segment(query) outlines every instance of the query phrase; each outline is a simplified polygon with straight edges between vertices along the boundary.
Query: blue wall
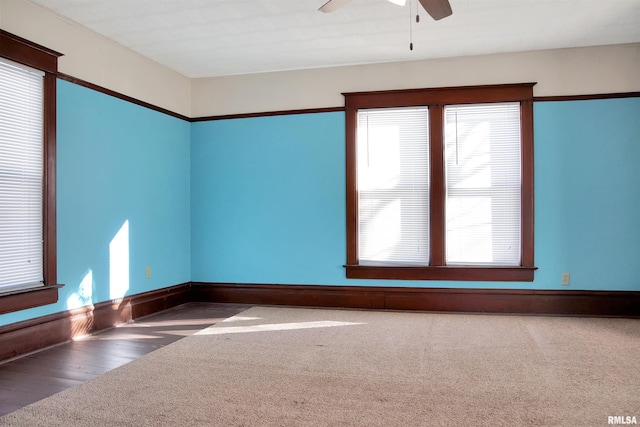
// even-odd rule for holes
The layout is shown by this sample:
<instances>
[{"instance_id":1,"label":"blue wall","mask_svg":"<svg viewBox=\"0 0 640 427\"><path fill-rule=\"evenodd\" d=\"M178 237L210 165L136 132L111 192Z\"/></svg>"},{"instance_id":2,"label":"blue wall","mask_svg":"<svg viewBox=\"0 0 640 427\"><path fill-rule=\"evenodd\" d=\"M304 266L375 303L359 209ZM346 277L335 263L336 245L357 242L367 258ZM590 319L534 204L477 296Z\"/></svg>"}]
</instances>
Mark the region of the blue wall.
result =
<instances>
[{"instance_id":1,"label":"blue wall","mask_svg":"<svg viewBox=\"0 0 640 427\"><path fill-rule=\"evenodd\" d=\"M190 244L189 240L190 208L190 131L188 122L64 81L59 81L57 99L57 198L58 282L64 284L57 304L1 315L0 324L9 323L190 281ZM151 278L146 279L145 266L151 266Z\"/></svg>"},{"instance_id":2,"label":"blue wall","mask_svg":"<svg viewBox=\"0 0 640 427\"><path fill-rule=\"evenodd\" d=\"M536 102L534 112L536 229L536 264L541 268L536 274L536 285L553 288L558 286L561 271L571 272L571 286L567 289L610 290L640 290L640 98L562 102Z\"/></svg>"},{"instance_id":3,"label":"blue wall","mask_svg":"<svg viewBox=\"0 0 640 427\"><path fill-rule=\"evenodd\" d=\"M324 113L201 122L192 125L192 237L192 281L299 284L336 284L344 280L342 265L345 261L344 180L344 113Z\"/></svg>"},{"instance_id":4,"label":"blue wall","mask_svg":"<svg viewBox=\"0 0 640 427\"><path fill-rule=\"evenodd\" d=\"M536 227L535 240L536 271L534 283L346 280L342 266L345 261L345 197L344 114L339 112L277 116L189 123L65 81L58 81L57 193L58 201L58 280L65 284L57 304L1 315L1 325L190 281L292 284L598 290L640 290L640 166L640 98L536 103L534 109ZM571 287L560 286L561 272L571 272ZM151 266L151 278L145 278L145 266Z\"/></svg>"},{"instance_id":5,"label":"blue wall","mask_svg":"<svg viewBox=\"0 0 640 427\"><path fill-rule=\"evenodd\" d=\"M534 283L346 280L342 266L345 261L345 194L344 113L325 113L201 122L192 124L192 171L192 280L214 282L437 287L617 290L640 290L640 192L637 187L640 178L640 98L606 100L535 103L535 182L536 214L535 253L537 270ZM571 287L561 287L561 272L571 273Z\"/></svg>"}]
</instances>

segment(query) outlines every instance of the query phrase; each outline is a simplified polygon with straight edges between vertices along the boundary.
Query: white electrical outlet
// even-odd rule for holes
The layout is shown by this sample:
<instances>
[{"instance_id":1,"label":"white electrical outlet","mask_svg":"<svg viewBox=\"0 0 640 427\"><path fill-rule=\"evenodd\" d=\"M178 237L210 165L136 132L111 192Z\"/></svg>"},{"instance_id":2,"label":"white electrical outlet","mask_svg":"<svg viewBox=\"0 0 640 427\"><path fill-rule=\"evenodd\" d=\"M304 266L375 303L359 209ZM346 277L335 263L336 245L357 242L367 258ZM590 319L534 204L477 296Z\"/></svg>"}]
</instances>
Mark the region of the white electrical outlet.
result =
<instances>
[{"instance_id":1,"label":"white electrical outlet","mask_svg":"<svg viewBox=\"0 0 640 427\"><path fill-rule=\"evenodd\" d=\"M150 266L146 266L146 273L145 271L146 277L147 279L151 278L151 268Z\"/></svg>"},{"instance_id":2,"label":"white electrical outlet","mask_svg":"<svg viewBox=\"0 0 640 427\"><path fill-rule=\"evenodd\" d=\"M569 286L570 284L570 274L567 272L563 272L561 278L561 284L564 286Z\"/></svg>"}]
</instances>

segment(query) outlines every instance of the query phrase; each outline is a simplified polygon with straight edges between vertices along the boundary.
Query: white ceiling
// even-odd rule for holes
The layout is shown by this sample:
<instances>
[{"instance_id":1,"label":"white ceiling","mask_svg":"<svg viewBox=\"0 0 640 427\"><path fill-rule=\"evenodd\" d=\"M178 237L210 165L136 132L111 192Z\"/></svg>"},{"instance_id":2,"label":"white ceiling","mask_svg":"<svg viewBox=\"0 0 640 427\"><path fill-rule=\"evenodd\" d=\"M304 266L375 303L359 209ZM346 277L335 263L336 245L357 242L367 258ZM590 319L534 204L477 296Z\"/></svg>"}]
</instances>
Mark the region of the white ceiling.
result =
<instances>
[{"instance_id":1,"label":"white ceiling","mask_svg":"<svg viewBox=\"0 0 640 427\"><path fill-rule=\"evenodd\" d=\"M399 7L384 0L354 0L335 12L326 15L317 10L326 0L31 0L172 69L192 78L373 63L439 58L494 53L640 42L640 0L450 0L454 15L435 22L420 8L420 22L412 24L414 51L409 51L410 31L410 10L417 11L417 0L412 0L412 6Z\"/></svg>"}]
</instances>

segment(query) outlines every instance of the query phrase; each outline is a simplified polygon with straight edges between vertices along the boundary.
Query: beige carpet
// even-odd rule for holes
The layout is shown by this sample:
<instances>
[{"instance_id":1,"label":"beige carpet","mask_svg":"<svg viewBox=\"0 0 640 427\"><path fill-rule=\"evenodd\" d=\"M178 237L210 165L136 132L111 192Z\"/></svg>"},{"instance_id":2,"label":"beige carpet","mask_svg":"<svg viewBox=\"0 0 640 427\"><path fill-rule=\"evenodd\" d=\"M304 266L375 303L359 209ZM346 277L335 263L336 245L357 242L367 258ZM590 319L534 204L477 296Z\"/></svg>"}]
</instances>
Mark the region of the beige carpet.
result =
<instances>
[{"instance_id":1,"label":"beige carpet","mask_svg":"<svg viewBox=\"0 0 640 427\"><path fill-rule=\"evenodd\" d=\"M1 426L440 426L607 426L609 416L635 416L640 423L640 320L414 313L260 307L254 307L239 315L161 349L95 379L0 418Z\"/></svg>"}]
</instances>

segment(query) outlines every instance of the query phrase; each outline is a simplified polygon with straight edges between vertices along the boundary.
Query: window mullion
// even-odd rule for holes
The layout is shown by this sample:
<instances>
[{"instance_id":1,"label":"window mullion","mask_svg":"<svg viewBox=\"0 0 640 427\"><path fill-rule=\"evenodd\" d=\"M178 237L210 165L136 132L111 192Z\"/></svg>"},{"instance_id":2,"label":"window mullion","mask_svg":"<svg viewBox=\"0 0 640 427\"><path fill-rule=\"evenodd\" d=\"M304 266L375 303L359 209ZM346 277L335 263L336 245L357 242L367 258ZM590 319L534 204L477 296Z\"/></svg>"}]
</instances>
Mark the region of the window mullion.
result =
<instances>
[{"instance_id":1,"label":"window mullion","mask_svg":"<svg viewBox=\"0 0 640 427\"><path fill-rule=\"evenodd\" d=\"M443 125L444 121L443 114L444 109L442 105L430 105L429 110L430 136L430 197L429 201L430 213L430 262L430 266L441 266L445 265L445 207L446 189L445 174L444 136Z\"/></svg>"},{"instance_id":2,"label":"window mullion","mask_svg":"<svg viewBox=\"0 0 640 427\"><path fill-rule=\"evenodd\" d=\"M522 178L521 187L521 265L526 266L534 266L534 195L533 191L534 187L534 163L533 140L533 103L531 100L521 101L521 174Z\"/></svg>"}]
</instances>

